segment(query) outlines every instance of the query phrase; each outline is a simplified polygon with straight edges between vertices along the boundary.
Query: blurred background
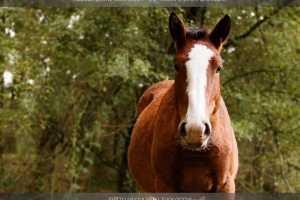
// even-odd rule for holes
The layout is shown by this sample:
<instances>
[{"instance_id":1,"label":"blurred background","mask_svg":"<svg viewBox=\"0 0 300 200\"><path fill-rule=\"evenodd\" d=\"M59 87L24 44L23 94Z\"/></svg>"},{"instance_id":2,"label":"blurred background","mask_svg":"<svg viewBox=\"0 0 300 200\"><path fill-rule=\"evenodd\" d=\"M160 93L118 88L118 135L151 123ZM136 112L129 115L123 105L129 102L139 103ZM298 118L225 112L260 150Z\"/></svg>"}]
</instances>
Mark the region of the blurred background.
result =
<instances>
[{"instance_id":1,"label":"blurred background","mask_svg":"<svg viewBox=\"0 0 300 200\"><path fill-rule=\"evenodd\" d=\"M138 192L127 166L127 149L136 117L136 109L139 98L145 89L158 81L172 79L174 75L173 58L175 50L168 32L168 18L171 11L175 10L185 21L186 25L199 25L204 24L211 28L227 13L232 17L231 35L222 52L224 70L221 73L221 82L222 94L227 105L238 142L240 165L236 183L236 192L300 192L300 92L299 88L300 56L300 7L226 8L154 8L0 8L0 192L53 192L57 193L72 192Z\"/></svg>"}]
</instances>

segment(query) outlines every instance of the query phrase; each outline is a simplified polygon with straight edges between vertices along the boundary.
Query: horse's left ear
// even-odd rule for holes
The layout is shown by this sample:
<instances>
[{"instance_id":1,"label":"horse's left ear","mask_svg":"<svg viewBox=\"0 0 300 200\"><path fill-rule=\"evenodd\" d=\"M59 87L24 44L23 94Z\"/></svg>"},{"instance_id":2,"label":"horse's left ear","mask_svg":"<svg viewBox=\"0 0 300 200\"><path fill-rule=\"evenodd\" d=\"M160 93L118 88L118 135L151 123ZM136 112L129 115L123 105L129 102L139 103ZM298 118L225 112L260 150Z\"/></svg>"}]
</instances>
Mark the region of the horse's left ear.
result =
<instances>
[{"instance_id":1,"label":"horse's left ear","mask_svg":"<svg viewBox=\"0 0 300 200\"><path fill-rule=\"evenodd\" d=\"M216 25L212 31L211 30L210 36L209 36L212 42L216 48L220 51L222 47L222 46L226 41L229 35L230 30L231 26L231 17L230 19L229 15L225 15Z\"/></svg>"}]
</instances>

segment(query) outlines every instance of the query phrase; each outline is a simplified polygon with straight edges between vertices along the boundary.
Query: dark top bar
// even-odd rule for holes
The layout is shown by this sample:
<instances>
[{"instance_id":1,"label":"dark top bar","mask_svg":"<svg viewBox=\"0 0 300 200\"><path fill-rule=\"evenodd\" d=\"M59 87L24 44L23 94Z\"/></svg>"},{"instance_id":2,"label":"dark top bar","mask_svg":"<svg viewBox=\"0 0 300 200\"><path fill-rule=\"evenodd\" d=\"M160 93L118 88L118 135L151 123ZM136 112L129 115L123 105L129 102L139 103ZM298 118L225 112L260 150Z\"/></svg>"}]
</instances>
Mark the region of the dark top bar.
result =
<instances>
[{"instance_id":1,"label":"dark top bar","mask_svg":"<svg viewBox=\"0 0 300 200\"><path fill-rule=\"evenodd\" d=\"M3 7L174 7L178 6L183 7L295 7L300 6L300 0L0 0L0 6Z\"/></svg>"}]
</instances>

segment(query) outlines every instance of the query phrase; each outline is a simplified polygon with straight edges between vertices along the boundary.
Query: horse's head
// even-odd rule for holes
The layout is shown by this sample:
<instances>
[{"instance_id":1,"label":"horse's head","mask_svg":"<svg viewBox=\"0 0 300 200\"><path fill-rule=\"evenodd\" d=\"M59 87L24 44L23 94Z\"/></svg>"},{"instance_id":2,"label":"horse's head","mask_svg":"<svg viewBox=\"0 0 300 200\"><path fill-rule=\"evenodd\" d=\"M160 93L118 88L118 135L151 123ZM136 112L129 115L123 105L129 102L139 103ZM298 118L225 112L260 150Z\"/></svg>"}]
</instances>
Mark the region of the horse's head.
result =
<instances>
[{"instance_id":1,"label":"horse's head","mask_svg":"<svg viewBox=\"0 0 300 200\"><path fill-rule=\"evenodd\" d=\"M221 49L229 34L231 23L230 17L227 15L217 23L212 32L208 28L200 27L185 27L183 22L176 13L172 12L169 18L169 26L170 32L176 47L176 54L174 60L174 66L176 70L175 81L174 87L176 104L180 119L178 128L183 146L189 149L201 150L205 148L213 131L215 118L215 114L218 110L220 103L220 82L219 73L222 68L222 60L220 54Z\"/></svg>"}]
</instances>

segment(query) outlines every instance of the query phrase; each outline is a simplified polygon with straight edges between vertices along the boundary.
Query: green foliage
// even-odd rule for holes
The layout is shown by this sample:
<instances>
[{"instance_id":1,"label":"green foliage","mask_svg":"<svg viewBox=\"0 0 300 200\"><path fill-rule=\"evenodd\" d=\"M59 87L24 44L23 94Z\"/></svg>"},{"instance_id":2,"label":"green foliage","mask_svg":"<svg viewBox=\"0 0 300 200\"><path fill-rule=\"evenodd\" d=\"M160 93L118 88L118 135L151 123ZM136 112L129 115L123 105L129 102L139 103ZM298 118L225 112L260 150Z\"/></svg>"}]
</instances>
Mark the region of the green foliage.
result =
<instances>
[{"instance_id":1,"label":"green foliage","mask_svg":"<svg viewBox=\"0 0 300 200\"><path fill-rule=\"evenodd\" d=\"M299 174L299 168L292 167L291 163L299 166L299 159L295 159L295 153L300 151L295 142L299 140L299 123L300 111L299 102L300 92L296 87L298 80L298 73L299 53L297 49L300 44L296 38L299 37L300 23L299 17L295 19L295 14L300 12L298 8L266 8L262 9L249 8L238 10L230 9L234 24L231 38L224 53L226 72L222 78L224 95L228 104L236 134L240 141L240 154L241 160L238 181L247 191L256 192L295 192L300 190L298 182ZM233 47L235 51L230 51Z\"/></svg>"},{"instance_id":2,"label":"green foliage","mask_svg":"<svg viewBox=\"0 0 300 200\"><path fill-rule=\"evenodd\" d=\"M10 71L13 75L13 82L5 85L2 76L0 86L0 127L0 168L0 192L135 192L135 186L127 167L127 152L131 131L135 121L136 104L143 91L149 86L161 80L173 78L173 57L174 49L168 31L168 18L172 8L45 8L41 9L25 8L0 8L0 72ZM175 11L180 14L187 24L197 25L202 22L210 27L227 12L232 18L232 29L230 39L224 47L222 54L225 69L222 73L222 93L228 108L239 144L240 168L237 180L237 192L299 192L300 162L298 156L300 116L298 81L300 12L299 8L179 8Z\"/></svg>"}]
</instances>

